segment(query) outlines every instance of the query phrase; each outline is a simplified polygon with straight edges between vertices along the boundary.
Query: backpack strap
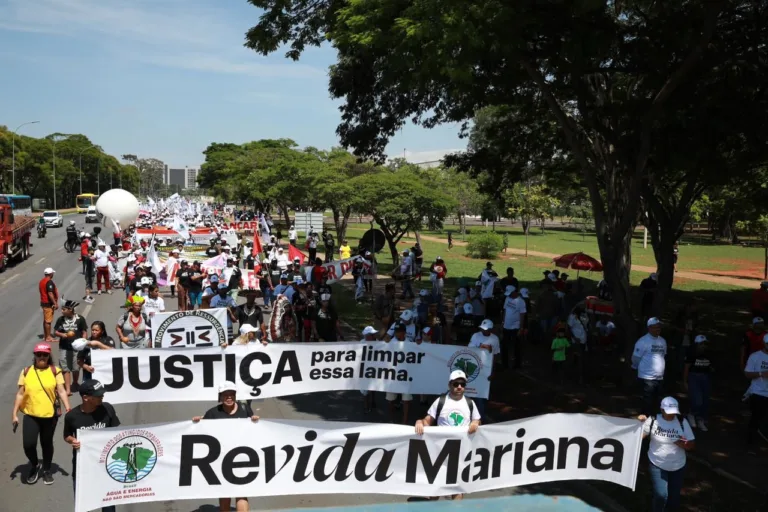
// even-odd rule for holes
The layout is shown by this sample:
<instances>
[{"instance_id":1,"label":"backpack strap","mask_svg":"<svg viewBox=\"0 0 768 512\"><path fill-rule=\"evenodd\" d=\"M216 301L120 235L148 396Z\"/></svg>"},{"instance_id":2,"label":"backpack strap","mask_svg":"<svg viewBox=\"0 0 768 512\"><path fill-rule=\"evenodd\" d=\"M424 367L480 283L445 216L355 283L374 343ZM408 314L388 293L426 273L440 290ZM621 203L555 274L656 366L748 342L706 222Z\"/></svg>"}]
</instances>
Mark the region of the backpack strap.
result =
<instances>
[{"instance_id":1,"label":"backpack strap","mask_svg":"<svg viewBox=\"0 0 768 512\"><path fill-rule=\"evenodd\" d=\"M438 419L445 404L447 394L443 394L439 397L436 409L436 414L435 421L437 422Z\"/></svg>"},{"instance_id":2,"label":"backpack strap","mask_svg":"<svg viewBox=\"0 0 768 512\"><path fill-rule=\"evenodd\" d=\"M50 368L52 372L53 374L55 378L58 373L58 368L53 365L49 365L49 370ZM33 366L29 366L24 368L23 372L23 376L26 377L29 371L31 370Z\"/></svg>"},{"instance_id":3,"label":"backpack strap","mask_svg":"<svg viewBox=\"0 0 768 512\"><path fill-rule=\"evenodd\" d=\"M474 402L470 398L465 395L464 396L464 397L470 412L470 422L472 421L472 417L474 412Z\"/></svg>"}]
</instances>

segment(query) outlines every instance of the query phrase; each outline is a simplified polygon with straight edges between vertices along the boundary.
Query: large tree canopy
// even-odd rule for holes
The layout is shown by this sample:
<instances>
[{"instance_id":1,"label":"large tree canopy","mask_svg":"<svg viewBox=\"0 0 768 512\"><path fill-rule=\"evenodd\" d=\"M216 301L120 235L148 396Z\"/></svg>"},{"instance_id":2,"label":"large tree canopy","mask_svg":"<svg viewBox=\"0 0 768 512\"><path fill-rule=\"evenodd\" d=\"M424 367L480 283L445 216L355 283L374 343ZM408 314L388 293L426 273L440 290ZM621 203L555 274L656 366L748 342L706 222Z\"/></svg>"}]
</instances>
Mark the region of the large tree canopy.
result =
<instances>
[{"instance_id":1,"label":"large tree canopy","mask_svg":"<svg viewBox=\"0 0 768 512\"><path fill-rule=\"evenodd\" d=\"M533 133L546 130L546 123L555 123L560 133L562 149L577 163L592 204L598 241L607 281L612 290L620 329L633 332L629 286L631 237L644 199L658 223L679 224L680 214L699 195L706 180L721 163L742 169L751 167L765 150L765 85L768 0L714 0L698 2L672 2L593 0L516 1L484 0L249 0L265 10L258 25L248 32L246 45L266 55L288 43L288 57L296 59L306 47L328 40L338 52L338 61L331 69L329 89L333 97L344 98L339 136L361 156L381 157L389 140L408 118L429 127L445 122L466 122L485 106L511 106L518 129ZM661 244L671 257L671 243ZM743 121L758 118L758 124Z\"/></svg>"}]
</instances>

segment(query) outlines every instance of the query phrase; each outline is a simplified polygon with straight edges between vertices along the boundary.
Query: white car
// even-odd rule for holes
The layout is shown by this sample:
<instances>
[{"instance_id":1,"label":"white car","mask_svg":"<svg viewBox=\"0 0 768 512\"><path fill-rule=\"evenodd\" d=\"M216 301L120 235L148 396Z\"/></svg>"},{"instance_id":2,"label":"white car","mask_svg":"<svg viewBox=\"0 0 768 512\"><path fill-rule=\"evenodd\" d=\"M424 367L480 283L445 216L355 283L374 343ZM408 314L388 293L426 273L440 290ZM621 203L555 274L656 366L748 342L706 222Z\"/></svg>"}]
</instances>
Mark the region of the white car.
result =
<instances>
[{"instance_id":1,"label":"white car","mask_svg":"<svg viewBox=\"0 0 768 512\"><path fill-rule=\"evenodd\" d=\"M42 216L43 216L46 227L63 227L64 220L62 215L57 211L45 211Z\"/></svg>"},{"instance_id":2,"label":"white car","mask_svg":"<svg viewBox=\"0 0 768 512\"><path fill-rule=\"evenodd\" d=\"M99 223L101 220L101 214L97 211L96 206L89 206L89 207L85 216L85 223Z\"/></svg>"}]
</instances>

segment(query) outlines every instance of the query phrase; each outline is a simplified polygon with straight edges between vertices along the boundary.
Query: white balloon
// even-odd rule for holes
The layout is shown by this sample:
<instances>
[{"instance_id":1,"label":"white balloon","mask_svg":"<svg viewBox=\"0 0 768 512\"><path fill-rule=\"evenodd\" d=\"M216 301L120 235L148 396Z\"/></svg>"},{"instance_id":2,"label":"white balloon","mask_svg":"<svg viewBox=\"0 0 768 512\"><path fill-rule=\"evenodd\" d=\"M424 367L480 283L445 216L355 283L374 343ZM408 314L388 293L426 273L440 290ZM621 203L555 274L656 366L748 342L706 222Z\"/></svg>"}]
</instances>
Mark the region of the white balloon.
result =
<instances>
[{"instance_id":1,"label":"white balloon","mask_svg":"<svg viewBox=\"0 0 768 512\"><path fill-rule=\"evenodd\" d=\"M101 195L98 200L96 205L97 209L102 215L118 222L123 226L133 223L137 219L139 212L139 203L136 197L128 191L121 189L111 189Z\"/></svg>"}]
</instances>

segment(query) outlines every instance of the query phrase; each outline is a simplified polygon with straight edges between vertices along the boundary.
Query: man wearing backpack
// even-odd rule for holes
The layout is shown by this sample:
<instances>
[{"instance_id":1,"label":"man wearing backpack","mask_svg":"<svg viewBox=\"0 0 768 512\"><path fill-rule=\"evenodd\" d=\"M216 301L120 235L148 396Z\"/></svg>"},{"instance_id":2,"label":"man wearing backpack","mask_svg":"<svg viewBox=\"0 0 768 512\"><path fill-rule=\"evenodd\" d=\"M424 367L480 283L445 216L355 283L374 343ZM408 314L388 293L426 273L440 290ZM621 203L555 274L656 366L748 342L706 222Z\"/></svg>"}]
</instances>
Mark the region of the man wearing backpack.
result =
<instances>
[{"instance_id":1,"label":"man wearing backpack","mask_svg":"<svg viewBox=\"0 0 768 512\"><path fill-rule=\"evenodd\" d=\"M476 432L481 422L480 414L473 401L464 395L467 383L466 374L460 370L454 370L449 376L449 392L441 396L433 402L426 416L416 422L415 427L417 435L423 435L425 426L441 426L468 427L468 431L471 435ZM452 495L453 500L459 500L463 498L463 494ZM438 498L433 496L433 500Z\"/></svg>"},{"instance_id":2,"label":"man wearing backpack","mask_svg":"<svg viewBox=\"0 0 768 512\"><path fill-rule=\"evenodd\" d=\"M63 432L64 440L73 447L72 472L73 489L76 489L76 468L77 452L80 448L77 431L117 427L121 424L112 405L103 401L105 387L100 381L92 379L83 383L79 390L82 400L82 404L68 412L64 419L64 427ZM115 512L115 506L102 507L102 512Z\"/></svg>"}]
</instances>

